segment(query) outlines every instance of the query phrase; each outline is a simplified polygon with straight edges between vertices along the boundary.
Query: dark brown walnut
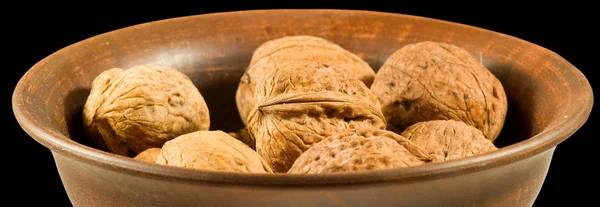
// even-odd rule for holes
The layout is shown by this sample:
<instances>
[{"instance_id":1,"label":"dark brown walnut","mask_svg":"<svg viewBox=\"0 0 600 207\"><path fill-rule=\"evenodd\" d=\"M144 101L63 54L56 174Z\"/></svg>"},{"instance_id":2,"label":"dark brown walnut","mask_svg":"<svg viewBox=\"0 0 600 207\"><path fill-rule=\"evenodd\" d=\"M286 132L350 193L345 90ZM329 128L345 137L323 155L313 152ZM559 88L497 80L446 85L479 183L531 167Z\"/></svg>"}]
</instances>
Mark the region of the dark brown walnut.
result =
<instances>
[{"instance_id":1,"label":"dark brown walnut","mask_svg":"<svg viewBox=\"0 0 600 207\"><path fill-rule=\"evenodd\" d=\"M401 135L405 137L423 149L433 158L433 162L439 162L463 158L487 152L490 152L498 149L492 142L485 137L481 131L474 127L466 124L464 122L452 120L435 120L433 121L419 122L407 128Z\"/></svg>"},{"instance_id":2,"label":"dark brown walnut","mask_svg":"<svg viewBox=\"0 0 600 207\"><path fill-rule=\"evenodd\" d=\"M205 170L237 172L260 173L271 173L273 172L269 165L254 151L240 141L234 138L225 132L216 130L217 131L200 131L182 135L165 143L160 152L157 159L158 164Z\"/></svg>"},{"instance_id":3,"label":"dark brown walnut","mask_svg":"<svg viewBox=\"0 0 600 207\"><path fill-rule=\"evenodd\" d=\"M288 36L268 41L257 48L254 52L250 63L239 84L236 94L236 104L242 120L246 125L248 115L255 104L254 94L255 86L263 77L265 73L276 67L275 64L289 61L300 60L307 60L316 61L343 69L354 77L364 82L367 86L371 85L375 76L374 70L361 58L338 45L328 40L318 37L302 35L298 36Z\"/></svg>"},{"instance_id":4,"label":"dark brown walnut","mask_svg":"<svg viewBox=\"0 0 600 207\"><path fill-rule=\"evenodd\" d=\"M162 148L149 148L140 153L134 157L135 160L144 161L142 162L156 163L157 158L161 149Z\"/></svg>"},{"instance_id":5,"label":"dark brown walnut","mask_svg":"<svg viewBox=\"0 0 600 207\"><path fill-rule=\"evenodd\" d=\"M231 136L241 141L245 144L249 146L251 149L255 150L255 141L253 137L251 137L248 131L247 127L241 129L237 132L236 133L232 132L229 133Z\"/></svg>"},{"instance_id":6,"label":"dark brown walnut","mask_svg":"<svg viewBox=\"0 0 600 207\"><path fill-rule=\"evenodd\" d=\"M362 171L382 169L408 167L421 165L429 162L432 158L423 150L407 139L390 131L370 128L361 128L363 129L348 130L334 135L316 144L301 155L295 162L287 173L302 174L337 173L342 173Z\"/></svg>"},{"instance_id":7,"label":"dark brown walnut","mask_svg":"<svg viewBox=\"0 0 600 207\"><path fill-rule=\"evenodd\" d=\"M256 151L273 167L276 172L286 172L300 154L308 149L314 144L338 132L348 129L368 127L384 129L386 124L377 99L364 83L357 79L349 76L341 70L313 61L292 61L281 64L271 72L266 74L264 79L257 85L255 94L257 106L251 111L248 120L248 130L256 142Z\"/></svg>"},{"instance_id":8,"label":"dark brown walnut","mask_svg":"<svg viewBox=\"0 0 600 207\"><path fill-rule=\"evenodd\" d=\"M154 65L139 65L126 70L117 68L108 70L102 73L93 81L91 90L84 107L83 113L84 127L87 133L98 148L117 154L132 157L149 148L160 147L167 141L180 135L200 130L208 130L210 125L208 108L201 94L188 77L184 74L173 68Z\"/></svg>"},{"instance_id":9,"label":"dark brown walnut","mask_svg":"<svg viewBox=\"0 0 600 207\"><path fill-rule=\"evenodd\" d=\"M505 92L501 83L494 75L467 51L455 45L433 42L421 42L404 46L389 57L379 70L371 88L379 99L390 130L400 133L405 129L415 123L432 120L453 120L462 121L481 130L489 140L494 141L503 127L507 111L507 101Z\"/></svg>"}]
</instances>

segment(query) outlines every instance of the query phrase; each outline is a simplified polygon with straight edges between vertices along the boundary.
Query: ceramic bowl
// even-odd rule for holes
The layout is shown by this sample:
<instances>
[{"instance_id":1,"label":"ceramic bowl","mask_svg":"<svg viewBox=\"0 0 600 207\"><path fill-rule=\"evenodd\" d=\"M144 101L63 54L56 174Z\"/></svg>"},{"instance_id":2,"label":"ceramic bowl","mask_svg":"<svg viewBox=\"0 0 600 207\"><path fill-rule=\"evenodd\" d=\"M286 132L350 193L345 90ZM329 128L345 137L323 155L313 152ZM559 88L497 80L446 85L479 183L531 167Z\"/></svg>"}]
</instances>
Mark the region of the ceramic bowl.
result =
<instances>
[{"instance_id":1,"label":"ceramic bowl","mask_svg":"<svg viewBox=\"0 0 600 207\"><path fill-rule=\"evenodd\" d=\"M31 137L51 151L68 197L74 206L514 206L532 206L543 184L555 148L582 126L589 116L593 103L591 86L582 73L560 55L532 43L510 36L471 26L409 15L364 11L340 10L253 10L188 16L135 25L89 38L59 50L35 64L20 80L12 97L13 111L21 126ZM377 70L394 51L407 44L427 40L454 44L467 50L482 61L501 81L507 94L509 106L505 125L496 143L499 150L462 159L407 168L380 170L342 174L301 175L281 174L249 174L195 170L145 163L90 147L81 128L81 112L93 79L103 71L114 67L127 68L141 64L152 63L175 67L189 76L206 99L211 115L211 129L234 131L242 127L235 103L235 90L255 48L267 40L289 35L316 35L328 39L357 54Z\"/></svg>"}]
</instances>

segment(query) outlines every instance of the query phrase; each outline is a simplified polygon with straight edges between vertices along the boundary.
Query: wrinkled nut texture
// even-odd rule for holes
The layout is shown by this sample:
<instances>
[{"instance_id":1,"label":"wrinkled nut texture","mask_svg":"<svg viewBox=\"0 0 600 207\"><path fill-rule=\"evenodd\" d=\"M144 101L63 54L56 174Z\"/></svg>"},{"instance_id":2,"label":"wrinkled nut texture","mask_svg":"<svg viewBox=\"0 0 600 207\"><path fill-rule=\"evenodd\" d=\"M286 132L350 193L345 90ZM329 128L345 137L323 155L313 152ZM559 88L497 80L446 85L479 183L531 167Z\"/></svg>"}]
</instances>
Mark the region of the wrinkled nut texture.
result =
<instances>
[{"instance_id":1,"label":"wrinkled nut texture","mask_svg":"<svg viewBox=\"0 0 600 207\"><path fill-rule=\"evenodd\" d=\"M189 168L206 170L219 171L259 173L271 173L273 172L269 165L254 151L240 141L232 137L228 134L222 131L214 130L216 131L199 131L183 135L166 142L159 154L156 162L159 164Z\"/></svg>"},{"instance_id":2,"label":"wrinkled nut texture","mask_svg":"<svg viewBox=\"0 0 600 207\"><path fill-rule=\"evenodd\" d=\"M147 149L135 156L133 159L145 162L154 163L156 163L157 158L161 149L162 148L151 148Z\"/></svg>"},{"instance_id":3,"label":"wrinkled nut texture","mask_svg":"<svg viewBox=\"0 0 600 207\"><path fill-rule=\"evenodd\" d=\"M390 131L368 128L353 130L348 130L332 136L316 144L301 155L295 162L288 172L298 174L340 173L392 168L407 167L421 165L429 162L431 158L426 152L405 138Z\"/></svg>"},{"instance_id":4,"label":"wrinkled nut texture","mask_svg":"<svg viewBox=\"0 0 600 207\"><path fill-rule=\"evenodd\" d=\"M364 82L367 86L371 85L375 76L374 70L361 58L338 45L328 40L318 37L302 35L298 36L289 36L276 39L265 42L254 51L252 58L247 70L241 79L236 94L236 104L242 120L246 125L248 115L255 104L254 93L255 85L263 78L264 74L276 67L276 64L285 62L298 60L317 61L321 63L336 66L345 70L354 77Z\"/></svg>"},{"instance_id":5,"label":"wrinkled nut texture","mask_svg":"<svg viewBox=\"0 0 600 207\"><path fill-rule=\"evenodd\" d=\"M423 149L433 158L433 162L439 162L468 157L478 154L493 151L498 149L491 141L485 138L481 131L460 121L450 120L435 120L433 121L419 122L407 128L401 135L405 137Z\"/></svg>"},{"instance_id":6,"label":"wrinkled nut texture","mask_svg":"<svg viewBox=\"0 0 600 207\"><path fill-rule=\"evenodd\" d=\"M486 137L492 141L498 136L504 124L507 111L507 101L505 92L501 83L491 72L465 50L454 45L432 42L421 42L404 46L389 57L379 70L371 88L378 98L382 105L382 111L386 117L389 129L399 133L411 125L419 122L433 120L455 120L462 121L481 130Z\"/></svg>"},{"instance_id":7,"label":"wrinkled nut texture","mask_svg":"<svg viewBox=\"0 0 600 207\"><path fill-rule=\"evenodd\" d=\"M335 133L348 129L367 127L384 129L386 124L377 99L364 83L347 75L340 70L314 61L295 61L281 64L270 73L266 74L264 79L257 85L256 98L257 104L250 114L248 120L248 129L251 136L255 138L257 152L273 167L276 172L286 172L300 154L316 143Z\"/></svg>"},{"instance_id":8,"label":"wrinkled nut texture","mask_svg":"<svg viewBox=\"0 0 600 207\"><path fill-rule=\"evenodd\" d=\"M139 65L126 70L117 68L108 70L102 73L93 81L90 94L84 106L83 115L85 129L95 145L99 148L117 154L132 157L149 148L160 147L167 141L180 135L200 130L208 130L210 125L208 108L201 94L186 75L173 68L151 65Z\"/></svg>"}]
</instances>

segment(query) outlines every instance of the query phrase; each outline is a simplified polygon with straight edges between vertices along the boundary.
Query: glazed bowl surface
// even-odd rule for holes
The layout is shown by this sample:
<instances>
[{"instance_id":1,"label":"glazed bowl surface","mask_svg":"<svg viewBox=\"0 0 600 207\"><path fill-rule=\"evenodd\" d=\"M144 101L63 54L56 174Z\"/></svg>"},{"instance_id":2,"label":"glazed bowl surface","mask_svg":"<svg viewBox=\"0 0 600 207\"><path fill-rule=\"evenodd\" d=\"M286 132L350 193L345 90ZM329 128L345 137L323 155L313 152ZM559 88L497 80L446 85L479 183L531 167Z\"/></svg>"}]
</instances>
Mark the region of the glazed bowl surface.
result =
<instances>
[{"instance_id":1,"label":"glazed bowl surface","mask_svg":"<svg viewBox=\"0 0 600 207\"><path fill-rule=\"evenodd\" d=\"M558 54L521 39L476 27L416 16L368 11L340 10L254 10L197 15L162 20L128 27L89 38L59 50L35 64L19 81L12 98L14 114L22 127L31 137L51 151L67 194L74 206L372 206L532 206L543 184L555 148L583 125L589 116L593 103L592 88L582 73ZM366 60L374 69L378 69L389 55L404 45L421 41L436 41L454 44L463 48L482 61L501 81L507 94L509 106L505 125L496 143L500 150L457 160L414 167L340 174L302 175L280 174L249 174L195 170L145 163L92 148L82 130L81 112L94 78L103 71L115 67L125 68L150 63L174 67L188 75L205 98L210 111L211 130L236 131L243 126L235 106L235 93L239 81L250 60L253 50L265 41L289 35L312 35L329 39Z\"/></svg>"}]
</instances>

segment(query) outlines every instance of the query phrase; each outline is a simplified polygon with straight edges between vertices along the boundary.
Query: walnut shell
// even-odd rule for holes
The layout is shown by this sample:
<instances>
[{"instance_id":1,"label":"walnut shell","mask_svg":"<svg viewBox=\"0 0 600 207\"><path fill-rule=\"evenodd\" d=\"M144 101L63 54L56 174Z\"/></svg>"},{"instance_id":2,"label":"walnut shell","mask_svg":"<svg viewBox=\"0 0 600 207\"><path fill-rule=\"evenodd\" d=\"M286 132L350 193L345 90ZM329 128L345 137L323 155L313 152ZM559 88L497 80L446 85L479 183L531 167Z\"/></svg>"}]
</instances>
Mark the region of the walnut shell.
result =
<instances>
[{"instance_id":1,"label":"walnut shell","mask_svg":"<svg viewBox=\"0 0 600 207\"><path fill-rule=\"evenodd\" d=\"M427 41L404 46L389 57L378 72L371 88L379 99L388 124L388 129L399 133L413 124L424 121L435 120L453 120L462 121L481 130L489 140L494 141L503 127L507 111L507 98L501 82L485 67L465 50L454 45Z\"/></svg>"},{"instance_id":2,"label":"walnut shell","mask_svg":"<svg viewBox=\"0 0 600 207\"><path fill-rule=\"evenodd\" d=\"M269 165L254 151L240 141L232 137L225 132L216 130L217 131L200 131L182 135L165 143L160 152L157 159L158 164L198 169L218 171L240 172L261 173L271 173L273 172Z\"/></svg>"},{"instance_id":3,"label":"walnut shell","mask_svg":"<svg viewBox=\"0 0 600 207\"><path fill-rule=\"evenodd\" d=\"M335 133L348 129L367 127L384 129L386 124L377 99L364 83L339 71L344 71L313 61L294 61L280 64L257 85L255 95L257 104L250 114L248 120L248 129L251 136L255 138L257 152L273 167L276 172L286 172L300 154L321 140Z\"/></svg>"},{"instance_id":4,"label":"walnut shell","mask_svg":"<svg viewBox=\"0 0 600 207\"><path fill-rule=\"evenodd\" d=\"M319 37L301 35L297 36L288 36L268 41L259 46L254 52L250 64L241 79L236 94L236 104L242 120L246 125L248 115L255 104L254 91L257 83L263 78L264 74L276 67L274 64L290 61L299 60L310 60L334 66L346 70L347 73L364 82L367 86L371 85L375 76L375 71L361 58L338 45L328 40Z\"/></svg>"},{"instance_id":5,"label":"walnut shell","mask_svg":"<svg viewBox=\"0 0 600 207\"><path fill-rule=\"evenodd\" d=\"M433 162L439 162L468 157L478 154L493 151L498 149L490 140L486 139L481 131L460 121L450 120L435 120L433 121L419 122L407 128L401 135L405 137L423 149L433 158Z\"/></svg>"},{"instance_id":6,"label":"walnut shell","mask_svg":"<svg viewBox=\"0 0 600 207\"><path fill-rule=\"evenodd\" d=\"M133 159L145 162L154 163L156 163L157 158L160 152L161 148L151 148L147 149L135 156Z\"/></svg>"},{"instance_id":7,"label":"walnut shell","mask_svg":"<svg viewBox=\"0 0 600 207\"><path fill-rule=\"evenodd\" d=\"M93 81L91 90L83 109L84 128L96 146L101 149L117 154L132 157L149 148L160 147L167 141L180 135L200 130L208 130L210 124L208 108L201 94L188 77L184 74L173 68L154 65L139 65L126 70L116 68L108 70L102 73Z\"/></svg>"},{"instance_id":8,"label":"walnut shell","mask_svg":"<svg viewBox=\"0 0 600 207\"><path fill-rule=\"evenodd\" d=\"M407 167L421 165L429 162L432 158L423 150L407 139L390 131L370 128L361 128L363 129L348 130L334 135L316 144L301 155L293 164L288 173L303 173L307 174L328 173L338 173L362 171L380 169Z\"/></svg>"}]
</instances>

